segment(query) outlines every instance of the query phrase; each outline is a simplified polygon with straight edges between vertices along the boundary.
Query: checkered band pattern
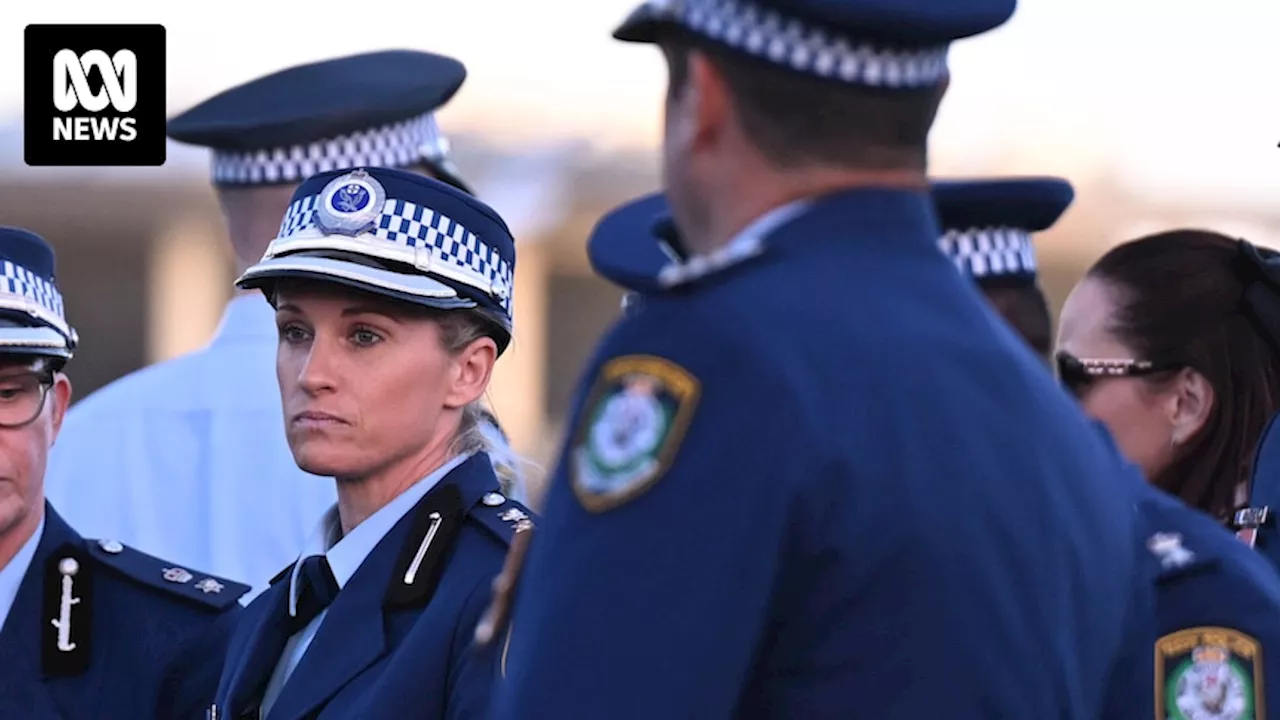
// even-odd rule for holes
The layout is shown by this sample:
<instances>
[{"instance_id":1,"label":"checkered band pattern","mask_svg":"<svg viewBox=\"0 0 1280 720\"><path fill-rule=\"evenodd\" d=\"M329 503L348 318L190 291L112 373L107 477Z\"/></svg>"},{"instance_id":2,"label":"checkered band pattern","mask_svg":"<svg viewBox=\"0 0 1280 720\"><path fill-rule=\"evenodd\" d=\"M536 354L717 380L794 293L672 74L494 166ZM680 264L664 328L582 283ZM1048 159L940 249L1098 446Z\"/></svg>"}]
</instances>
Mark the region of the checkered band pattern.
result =
<instances>
[{"instance_id":1,"label":"checkered band pattern","mask_svg":"<svg viewBox=\"0 0 1280 720\"><path fill-rule=\"evenodd\" d=\"M440 161L448 157L449 143L440 131L433 115L429 113L404 122L302 145L246 152L214 152L212 164L213 183L225 185L249 185L299 182L320 172L360 166L402 168L423 160Z\"/></svg>"},{"instance_id":2,"label":"checkered band pattern","mask_svg":"<svg viewBox=\"0 0 1280 720\"><path fill-rule=\"evenodd\" d=\"M1016 275L1034 275L1037 271L1036 257L1030 233L1020 229L1003 227L991 227L947 231L939 242L940 250L954 261L962 272L976 279Z\"/></svg>"},{"instance_id":3,"label":"checkered band pattern","mask_svg":"<svg viewBox=\"0 0 1280 720\"><path fill-rule=\"evenodd\" d=\"M4 261L0 281L0 295L16 296L34 302L60 320L65 321L63 298L55 286L29 270L10 261Z\"/></svg>"},{"instance_id":4,"label":"checkered band pattern","mask_svg":"<svg viewBox=\"0 0 1280 720\"><path fill-rule=\"evenodd\" d=\"M440 275L469 285L494 297L509 315L511 311L513 280L513 268L498 252L454 220L430 209L404 200L388 198L371 234L377 238L406 248L431 250L431 267L436 268L436 263L445 263L446 268L439 268ZM278 238L282 240L316 226L316 209L320 201L319 194L295 200L287 210L282 222Z\"/></svg>"},{"instance_id":5,"label":"checkered band pattern","mask_svg":"<svg viewBox=\"0 0 1280 720\"><path fill-rule=\"evenodd\" d=\"M692 31L746 53L799 72L853 84L900 89L936 86L947 76L947 45L913 49L891 49L853 40L746 0L650 0L648 7L656 17L678 23Z\"/></svg>"}]
</instances>

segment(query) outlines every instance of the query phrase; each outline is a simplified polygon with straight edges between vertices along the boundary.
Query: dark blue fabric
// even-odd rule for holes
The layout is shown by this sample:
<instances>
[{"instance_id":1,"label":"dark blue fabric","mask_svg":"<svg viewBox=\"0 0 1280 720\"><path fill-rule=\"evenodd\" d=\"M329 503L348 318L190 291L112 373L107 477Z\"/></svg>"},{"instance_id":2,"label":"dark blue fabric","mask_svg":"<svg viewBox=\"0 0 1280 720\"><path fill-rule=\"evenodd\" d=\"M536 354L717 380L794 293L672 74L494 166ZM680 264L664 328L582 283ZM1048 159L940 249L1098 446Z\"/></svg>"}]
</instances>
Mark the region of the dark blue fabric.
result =
<instances>
[{"instance_id":1,"label":"dark blue fabric","mask_svg":"<svg viewBox=\"0 0 1280 720\"><path fill-rule=\"evenodd\" d=\"M327 559L324 555L313 555L304 559L299 570L297 611L295 617L295 627L300 630L331 604L338 594L339 587Z\"/></svg>"},{"instance_id":2,"label":"dark blue fabric","mask_svg":"<svg viewBox=\"0 0 1280 720\"><path fill-rule=\"evenodd\" d=\"M390 50L349 56L288 68L228 89L169 120L168 135L177 141L227 151L251 151L306 144L395 123L435 110L449 101L467 77L463 64L452 58L420 51Z\"/></svg>"},{"instance_id":3,"label":"dark blue fabric","mask_svg":"<svg viewBox=\"0 0 1280 720\"><path fill-rule=\"evenodd\" d=\"M962 179L934 180L931 185L931 192L943 231L1004 227L1020 229L1032 233L1044 230L1055 224L1074 199L1074 188L1064 179L1045 177L1039 178Z\"/></svg>"},{"instance_id":4,"label":"dark blue fabric","mask_svg":"<svg viewBox=\"0 0 1280 720\"><path fill-rule=\"evenodd\" d=\"M610 331L586 370L571 415L570 434L550 484L544 522L532 545L513 619L506 683L499 686L495 718L880 718L1096 718L1103 707L1135 616L1136 520L1131 507L1116 500L1117 466L1074 404L936 247L939 231L927 193L861 189L826 196L768 236L765 253L703 279L652 295ZM700 399L668 469L648 490L613 510L589 512L573 484L579 437L593 418L587 400L602 368L620 357L658 357L696 377Z\"/></svg>"},{"instance_id":5,"label":"dark blue fabric","mask_svg":"<svg viewBox=\"0 0 1280 720\"><path fill-rule=\"evenodd\" d=\"M831 33L863 41L876 41L889 46L917 46L941 44L983 33L1000 25L1009 19L1015 10L1016 0L750 0L749 4L763 11L775 11L785 18L797 18ZM638 9L614 34L620 39L651 41L654 28L646 27L649 23L649 14L641 14ZM650 3L661 8L666 3Z\"/></svg>"},{"instance_id":6,"label":"dark blue fabric","mask_svg":"<svg viewBox=\"0 0 1280 720\"><path fill-rule=\"evenodd\" d=\"M115 567L93 563L94 587L91 597L81 599L93 612L92 650L88 671L74 677L46 677L41 668L41 643L51 629L42 609L44 565L60 547L86 548L88 544L47 505L45 531L9 616L0 633L0 717L27 720L134 720L148 718L188 720L201 717L212 700L228 640L242 609L234 600L248 588L239 585L222 590L233 598L222 610L149 585ZM169 564L154 558L150 570L158 574Z\"/></svg>"},{"instance_id":7,"label":"dark blue fabric","mask_svg":"<svg viewBox=\"0 0 1280 720\"><path fill-rule=\"evenodd\" d=\"M520 507L510 502L495 506L482 502L485 495L501 489L487 454L477 454L449 473L419 504L451 485L460 489L467 515L434 595L426 605L392 606L386 601L396 561L408 543L417 548L419 539L409 536L415 513L411 510L379 543L333 600L315 637L273 707L267 720L347 720L351 718L398 720L485 719L497 666L496 656L471 652L469 644L474 628L489 601L491 582L501 569L511 534L497 535L491 518ZM218 689L219 717L256 716L266 684L293 629L288 619L288 572L251 603L231 644Z\"/></svg>"}]
</instances>

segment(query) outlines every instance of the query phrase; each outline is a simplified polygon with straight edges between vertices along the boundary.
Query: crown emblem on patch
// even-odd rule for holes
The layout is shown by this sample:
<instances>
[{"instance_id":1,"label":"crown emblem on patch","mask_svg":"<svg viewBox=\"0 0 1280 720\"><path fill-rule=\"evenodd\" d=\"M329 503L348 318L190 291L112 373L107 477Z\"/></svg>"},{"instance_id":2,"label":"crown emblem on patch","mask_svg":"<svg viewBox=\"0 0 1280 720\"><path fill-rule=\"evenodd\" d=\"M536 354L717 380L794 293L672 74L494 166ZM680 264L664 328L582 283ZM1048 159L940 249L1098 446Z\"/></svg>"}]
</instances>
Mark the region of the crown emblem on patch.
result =
<instances>
[{"instance_id":1,"label":"crown emblem on patch","mask_svg":"<svg viewBox=\"0 0 1280 720\"><path fill-rule=\"evenodd\" d=\"M1192 658L1195 663L1223 663L1227 662L1230 656L1229 651L1221 647L1208 645L1195 648L1192 653Z\"/></svg>"}]
</instances>

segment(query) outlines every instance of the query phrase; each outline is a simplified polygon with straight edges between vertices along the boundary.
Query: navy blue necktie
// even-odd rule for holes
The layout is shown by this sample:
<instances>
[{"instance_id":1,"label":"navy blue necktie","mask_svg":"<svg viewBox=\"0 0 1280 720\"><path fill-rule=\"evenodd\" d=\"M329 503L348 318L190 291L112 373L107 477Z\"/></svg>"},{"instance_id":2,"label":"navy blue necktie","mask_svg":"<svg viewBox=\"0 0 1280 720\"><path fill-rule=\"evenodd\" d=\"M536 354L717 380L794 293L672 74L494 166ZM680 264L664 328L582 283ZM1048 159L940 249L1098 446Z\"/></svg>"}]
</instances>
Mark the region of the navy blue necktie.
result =
<instances>
[{"instance_id":1,"label":"navy blue necktie","mask_svg":"<svg viewBox=\"0 0 1280 720\"><path fill-rule=\"evenodd\" d=\"M293 621L294 632L300 631L331 604L339 591L339 587L325 555L312 555L303 560L298 576L298 592L297 611Z\"/></svg>"}]
</instances>

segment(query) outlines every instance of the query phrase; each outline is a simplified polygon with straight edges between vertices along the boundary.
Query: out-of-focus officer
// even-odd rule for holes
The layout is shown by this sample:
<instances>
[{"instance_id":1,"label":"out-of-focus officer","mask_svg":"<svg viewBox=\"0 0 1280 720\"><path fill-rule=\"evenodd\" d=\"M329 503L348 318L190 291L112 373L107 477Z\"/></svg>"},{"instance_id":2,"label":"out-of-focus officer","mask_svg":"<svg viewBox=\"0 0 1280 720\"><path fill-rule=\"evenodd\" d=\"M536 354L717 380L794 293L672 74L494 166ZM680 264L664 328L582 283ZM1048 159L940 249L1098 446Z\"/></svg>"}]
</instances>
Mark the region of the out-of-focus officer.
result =
<instances>
[{"instance_id":1,"label":"out-of-focus officer","mask_svg":"<svg viewBox=\"0 0 1280 720\"><path fill-rule=\"evenodd\" d=\"M1133 639L1137 692L1120 684L1112 700L1115 717L1149 717L1140 688L1152 686L1149 673L1154 673L1154 706L1156 718L1269 717L1265 709L1267 689L1280 687L1280 578L1269 567L1209 517L1144 481L1135 467L1132 472L1118 476L1117 495L1132 497L1142 529L1141 541L1148 554L1145 571L1137 575L1139 582L1154 582L1154 637ZM1053 226L1075 197L1071 185L1061 178L997 178L980 180L946 180L933 183L933 193L943 230L940 247L983 291L994 309L1034 352L1047 359L1051 353L1052 324L1047 297L1039 285L1033 234ZM1104 427L1098 429L1121 459Z\"/></svg>"},{"instance_id":2,"label":"out-of-focus officer","mask_svg":"<svg viewBox=\"0 0 1280 720\"><path fill-rule=\"evenodd\" d=\"M333 485L298 469L286 443L274 367L278 339L271 308L252 292L231 299L213 340L202 350L136 371L93 394L71 410L50 462L49 496L77 527L248 582L259 592L279 567L295 557L312 524L335 500ZM213 149L212 176L240 271L260 260L298 183L317 172L361 164L412 169L463 188L433 115L463 84L466 69L457 60L429 53L397 50L354 55L285 69L222 92L170 120L167 132L176 140Z\"/></svg>"},{"instance_id":3,"label":"out-of-focus officer","mask_svg":"<svg viewBox=\"0 0 1280 720\"><path fill-rule=\"evenodd\" d=\"M212 697L229 636L242 609L235 601L249 588L226 579L148 555L113 539L87 540L46 500L43 488L47 454L58 435L73 390L63 368L76 349L77 335L67 322L56 281L54 251L41 237L23 229L4 227L0 229L0 717L27 720L121 720L195 718Z\"/></svg>"},{"instance_id":4,"label":"out-of-focus officer","mask_svg":"<svg viewBox=\"0 0 1280 720\"><path fill-rule=\"evenodd\" d=\"M1133 609L1134 517L1113 499L1115 464L1076 408L1007 330L997 329L981 298L936 248L939 234L925 177L926 136L946 82L947 43L997 26L1013 11L1013 2L690 2L646 4L617 33L619 37L658 42L669 68L664 171L684 260L666 265L648 285L641 306L612 328L587 369L581 393L511 618L510 643L495 713L497 718L658 717L1098 717Z\"/></svg>"}]
</instances>

